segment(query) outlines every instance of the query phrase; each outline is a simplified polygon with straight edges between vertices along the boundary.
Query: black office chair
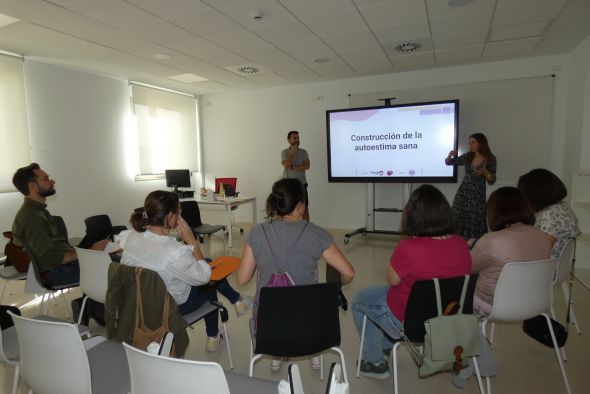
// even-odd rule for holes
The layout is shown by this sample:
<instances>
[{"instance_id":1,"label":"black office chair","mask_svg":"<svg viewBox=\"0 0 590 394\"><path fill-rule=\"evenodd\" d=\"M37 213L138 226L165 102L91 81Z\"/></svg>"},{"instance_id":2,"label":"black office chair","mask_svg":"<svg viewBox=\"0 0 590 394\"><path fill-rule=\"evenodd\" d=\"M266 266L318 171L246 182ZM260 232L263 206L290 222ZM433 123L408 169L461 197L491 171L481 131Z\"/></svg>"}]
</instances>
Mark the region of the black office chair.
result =
<instances>
[{"instance_id":1,"label":"black office chair","mask_svg":"<svg viewBox=\"0 0 590 394\"><path fill-rule=\"evenodd\" d=\"M419 344L423 344L426 333L424 322L427 320L438 316L435 287L433 279L416 281L412 287L408 300L405 313L403 333L412 343ZM452 302L460 300L465 278L464 276L458 276L456 277L439 279L441 298L441 304L444 308ZM473 313L473 298L478 275L475 274L470 276L466 291L464 304L462 309L462 313L467 314ZM364 340L364 334L367 317L365 315L363 322L356 376L359 376ZM397 362L394 362L394 392L398 393L398 385ZM394 344L392 351L392 358L396 360L397 354L397 349L403 341L399 341Z\"/></svg>"},{"instance_id":2,"label":"black office chair","mask_svg":"<svg viewBox=\"0 0 590 394\"><path fill-rule=\"evenodd\" d=\"M225 226L221 225L211 225L202 223L199 206L197 202L193 200L180 202L181 208L181 216L187 223L195 235L199 237L199 241L203 244L203 235L207 235L211 236L211 234L221 231L225 231ZM226 249L225 240L225 234L223 235L224 249Z\"/></svg>"},{"instance_id":3,"label":"black office chair","mask_svg":"<svg viewBox=\"0 0 590 394\"><path fill-rule=\"evenodd\" d=\"M331 349L339 354L344 373L344 380L348 382L346 372L344 355L340 349L341 337L339 319L339 309L338 285L334 282L308 285L284 287L263 287L260 292L258 308L256 333L252 338L252 351L250 363L249 376L253 375L254 363L264 355L269 355L277 358L282 357L297 357L317 354ZM323 357L319 373L323 380Z\"/></svg>"},{"instance_id":4,"label":"black office chair","mask_svg":"<svg viewBox=\"0 0 590 394\"><path fill-rule=\"evenodd\" d=\"M107 239L113 242L113 236L128 228L125 226L113 226L108 215L102 214L88 217L84 220L86 227L86 234L78 246L78 247L88 249L95 243L101 240Z\"/></svg>"}]
</instances>

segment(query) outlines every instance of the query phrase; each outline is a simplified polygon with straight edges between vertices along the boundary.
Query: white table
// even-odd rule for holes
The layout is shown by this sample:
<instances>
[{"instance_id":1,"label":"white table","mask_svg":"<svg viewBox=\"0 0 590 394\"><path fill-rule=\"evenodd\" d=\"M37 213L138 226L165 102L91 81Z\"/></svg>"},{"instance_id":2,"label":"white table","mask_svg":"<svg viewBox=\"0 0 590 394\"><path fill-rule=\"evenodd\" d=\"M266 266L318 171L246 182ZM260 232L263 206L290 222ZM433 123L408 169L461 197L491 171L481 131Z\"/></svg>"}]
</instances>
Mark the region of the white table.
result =
<instances>
[{"instance_id":1,"label":"white table","mask_svg":"<svg viewBox=\"0 0 590 394\"><path fill-rule=\"evenodd\" d=\"M219 206L224 206L228 217L228 245L230 249L232 246L232 221L231 212L232 208L240 205L247 204L252 204L252 225L255 225L257 222L257 218L256 197L227 197L223 199L217 199L213 201L206 200L199 197L191 198L183 200L195 200L201 206L206 205Z\"/></svg>"}]
</instances>

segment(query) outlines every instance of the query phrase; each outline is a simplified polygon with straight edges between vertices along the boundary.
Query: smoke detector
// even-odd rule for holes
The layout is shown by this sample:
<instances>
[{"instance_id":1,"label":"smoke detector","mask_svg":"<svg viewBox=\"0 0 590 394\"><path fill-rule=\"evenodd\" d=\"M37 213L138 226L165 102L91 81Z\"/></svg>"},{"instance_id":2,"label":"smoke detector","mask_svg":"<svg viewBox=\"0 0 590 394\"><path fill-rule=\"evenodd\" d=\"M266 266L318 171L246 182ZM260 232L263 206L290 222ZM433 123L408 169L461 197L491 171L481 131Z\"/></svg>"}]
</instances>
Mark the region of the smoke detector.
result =
<instances>
[{"instance_id":1,"label":"smoke detector","mask_svg":"<svg viewBox=\"0 0 590 394\"><path fill-rule=\"evenodd\" d=\"M399 52L406 53L414 52L422 48L423 44L416 42L403 42L399 44L398 44L394 49Z\"/></svg>"},{"instance_id":2,"label":"smoke detector","mask_svg":"<svg viewBox=\"0 0 590 394\"><path fill-rule=\"evenodd\" d=\"M261 11L256 11L251 14L251 17L253 21L261 21L263 19L263 15Z\"/></svg>"}]
</instances>

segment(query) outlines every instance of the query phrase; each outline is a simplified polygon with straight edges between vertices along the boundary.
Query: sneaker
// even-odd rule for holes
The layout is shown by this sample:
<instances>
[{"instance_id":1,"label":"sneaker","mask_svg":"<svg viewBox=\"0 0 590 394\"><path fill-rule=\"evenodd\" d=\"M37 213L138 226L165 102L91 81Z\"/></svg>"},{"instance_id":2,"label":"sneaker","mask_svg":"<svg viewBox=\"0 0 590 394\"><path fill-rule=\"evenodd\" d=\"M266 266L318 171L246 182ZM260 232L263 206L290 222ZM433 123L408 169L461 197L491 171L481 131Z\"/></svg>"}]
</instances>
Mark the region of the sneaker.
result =
<instances>
[{"instance_id":1,"label":"sneaker","mask_svg":"<svg viewBox=\"0 0 590 394\"><path fill-rule=\"evenodd\" d=\"M271 371L275 372L280 370L282 364L282 360L280 359L272 359L270 366Z\"/></svg>"},{"instance_id":2,"label":"sneaker","mask_svg":"<svg viewBox=\"0 0 590 394\"><path fill-rule=\"evenodd\" d=\"M378 363L371 363L364 360L361 360L360 372L362 375L380 380L388 379L391 375L387 362L383 361Z\"/></svg>"},{"instance_id":3,"label":"sneaker","mask_svg":"<svg viewBox=\"0 0 590 394\"><path fill-rule=\"evenodd\" d=\"M238 317L243 315L247 313L252 307L253 303L252 298L245 296L242 295L238 301L234 304L236 311Z\"/></svg>"},{"instance_id":4,"label":"sneaker","mask_svg":"<svg viewBox=\"0 0 590 394\"><path fill-rule=\"evenodd\" d=\"M224 338L223 335L219 334L215 337L208 337L208 339L206 345L206 351L209 352L216 352L219 348L220 345L224 342Z\"/></svg>"},{"instance_id":5,"label":"sneaker","mask_svg":"<svg viewBox=\"0 0 590 394\"><path fill-rule=\"evenodd\" d=\"M321 357L319 356L313 356L315 357L311 357L311 366L313 370L320 370L321 368Z\"/></svg>"}]
</instances>

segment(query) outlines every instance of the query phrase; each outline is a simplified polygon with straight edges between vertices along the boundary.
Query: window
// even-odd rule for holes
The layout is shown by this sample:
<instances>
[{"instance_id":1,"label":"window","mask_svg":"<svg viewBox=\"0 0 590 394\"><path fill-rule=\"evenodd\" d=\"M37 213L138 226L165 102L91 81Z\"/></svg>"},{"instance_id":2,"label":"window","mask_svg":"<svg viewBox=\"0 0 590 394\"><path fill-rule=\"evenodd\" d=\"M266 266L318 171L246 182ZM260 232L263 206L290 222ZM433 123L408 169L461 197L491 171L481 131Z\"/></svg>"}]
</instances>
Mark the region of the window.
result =
<instances>
[{"instance_id":1,"label":"window","mask_svg":"<svg viewBox=\"0 0 590 394\"><path fill-rule=\"evenodd\" d=\"M189 168L193 173L199 171L199 144L197 118L197 101L194 96L177 93L165 90L131 83L137 134L136 144L137 148L137 168L139 179L146 175L164 174L165 169Z\"/></svg>"},{"instance_id":2,"label":"window","mask_svg":"<svg viewBox=\"0 0 590 394\"><path fill-rule=\"evenodd\" d=\"M0 54L0 192L12 192L16 190L12 184L12 177L17 168L30 164L30 146L26 110L26 105L23 72L23 58Z\"/></svg>"}]
</instances>

